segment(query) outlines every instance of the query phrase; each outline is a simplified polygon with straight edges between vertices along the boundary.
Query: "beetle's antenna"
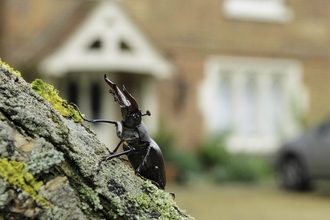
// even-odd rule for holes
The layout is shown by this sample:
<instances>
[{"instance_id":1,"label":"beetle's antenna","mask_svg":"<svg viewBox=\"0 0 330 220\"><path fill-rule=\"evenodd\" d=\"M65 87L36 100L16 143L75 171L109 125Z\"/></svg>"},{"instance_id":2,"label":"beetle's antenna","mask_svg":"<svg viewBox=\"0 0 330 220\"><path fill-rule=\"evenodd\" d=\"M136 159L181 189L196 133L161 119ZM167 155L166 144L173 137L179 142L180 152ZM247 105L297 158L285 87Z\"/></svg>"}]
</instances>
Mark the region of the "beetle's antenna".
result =
<instances>
[{"instance_id":1,"label":"beetle's antenna","mask_svg":"<svg viewBox=\"0 0 330 220\"><path fill-rule=\"evenodd\" d=\"M151 113L148 109L145 114L141 115L142 116L151 116Z\"/></svg>"}]
</instances>

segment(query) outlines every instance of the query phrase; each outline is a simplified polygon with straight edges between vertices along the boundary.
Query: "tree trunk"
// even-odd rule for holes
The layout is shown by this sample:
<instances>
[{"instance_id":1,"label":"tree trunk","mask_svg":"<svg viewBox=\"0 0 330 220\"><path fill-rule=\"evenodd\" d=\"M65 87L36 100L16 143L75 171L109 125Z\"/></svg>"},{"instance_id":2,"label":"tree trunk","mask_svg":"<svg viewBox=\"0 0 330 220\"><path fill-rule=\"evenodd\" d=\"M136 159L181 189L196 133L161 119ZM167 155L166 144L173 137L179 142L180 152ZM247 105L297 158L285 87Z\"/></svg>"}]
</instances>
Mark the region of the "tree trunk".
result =
<instances>
[{"instance_id":1,"label":"tree trunk","mask_svg":"<svg viewBox=\"0 0 330 220\"><path fill-rule=\"evenodd\" d=\"M0 60L0 219L137 219L194 219L184 214L177 206L169 193L159 189L149 181L144 180L134 174L134 170L118 158L102 164L101 169L97 174L98 163L108 152L105 147L91 130L80 123L76 123L72 119L63 117L48 101L33 91L30 84L26 82L11 69L2 65Z\"/></svg>"}]
</instances>

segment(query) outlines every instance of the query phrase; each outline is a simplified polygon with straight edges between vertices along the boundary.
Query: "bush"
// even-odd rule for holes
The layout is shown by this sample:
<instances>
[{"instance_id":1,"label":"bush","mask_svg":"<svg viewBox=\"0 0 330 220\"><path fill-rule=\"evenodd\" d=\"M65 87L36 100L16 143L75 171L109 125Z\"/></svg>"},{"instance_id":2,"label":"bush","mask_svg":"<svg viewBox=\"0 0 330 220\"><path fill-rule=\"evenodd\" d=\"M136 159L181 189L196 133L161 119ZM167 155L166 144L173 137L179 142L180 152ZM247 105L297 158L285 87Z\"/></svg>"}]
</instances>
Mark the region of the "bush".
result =
<instances>
[{"instance_id":1,"label":"bush","mask_svg":"<svg viewBox=\"0 0 330 220\"><path fill-rule=\"evenodd\" d=\"M167 130L163 129L163 127L161 127L158 132L153 138L159 146L161 149L164 157L166 161L172 160L175 155L175 139L176 139L175 135Z\"/></svg>"},{"instance_id":2,"label":"bush","mask_svg":"<svg viewBox=\"0 0 330 220\"><path fill-rule=\"evenodd\" d=\"M238 155L229 153L226 149L225 144L225 134L219 135L217 137L206 139L208 140L202 142L197 153L186 152L179 150L175 145L175 135L161 128L159 132L155 137L155 140L161 148L165 159L167 163L173 165L176 171L175 180L179 183L185 183L190 180L194 176L205 176L204 174L210 175L213 180L218 183L227 181L240 182L254 182L266 177L270 176L272 168L265 158L248 155Z\"/></svg>"},{"instance_id":3,"label":"bush","mask_svg":"<svg viewBox=\"0 0 330 220\"><path fill-rule=\"evenodd\" d=\"M178 173L176 180L179 183L185 183L189 181L191 177L192 176L197 173L201 172L202 168L202 166L196 154L179 151L176 151L176 152L173 157L171 162L176 166Z\"/></svg>"},{"instance_id":4,"label":"bush","mask_svg":"<svg viewBox=\"0 0 330 220\"><path fill-rule=\"evenodd\" d=\"M199 152L199 157L204 167L208 172L211 176L211 178L217 182L233 181L238 182L253 182L261 179L262 178L270 176L271 172L270 164L268 164L265 158L248 155L242 155L232 154L227 151L225 145L225 135L219 135L219 137L210 139L201 144Z\"/></svg>"},{"instance_id":5,"label":"bush","mask_svg":"<svg viewBox=\"0 0 330 220\"><path fill-rule=\"evenodd\" d=\"M202 163L206 169L211 169L216 166L221 165L227 164L230 158L230 154L228 152L225 148L224 139L225 141L224 136L220 135L219 137L212 138L205 141L200 145L198 154L200 159Z\"/></svg>"},{"instance_id":6,"label":"bush","mask_svg":"<svg viewBox=\"0 0 330 220\"><path fill-rule=\"evenodd\" d=\"M214 180L217 182L233 181L238 182L254 182L259 180L263 178L269 177L271 173L271 168L265 159L251 156L247 155L233 155L227 164L223 166L219 166L213 170Z\"/></svg>"}]
</instances>

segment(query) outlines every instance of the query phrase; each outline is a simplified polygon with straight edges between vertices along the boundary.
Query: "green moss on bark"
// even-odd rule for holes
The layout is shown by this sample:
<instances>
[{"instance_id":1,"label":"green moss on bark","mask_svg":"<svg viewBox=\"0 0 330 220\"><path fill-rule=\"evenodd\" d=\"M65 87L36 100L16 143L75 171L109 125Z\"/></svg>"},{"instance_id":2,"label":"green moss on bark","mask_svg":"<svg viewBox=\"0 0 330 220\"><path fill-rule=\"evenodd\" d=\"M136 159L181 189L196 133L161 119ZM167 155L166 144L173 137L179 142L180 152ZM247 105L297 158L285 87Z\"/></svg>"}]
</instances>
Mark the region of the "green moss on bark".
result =
<instances>
[{"instance_id":1,"label":"green moss on bark","mask_svg":"<svg viewBox=\"0 0 330 220\"><path fill-rule=\"evenodd\" d=\"M37 181L34 176L30 173L26 171L26 168L24 164L20 162L16 161L10 161L6 158L2 158L4 159L0 159L0 174L7 182L15 187L19 188L28 194L39 204L43 207L48 209L51 207L48 201L37 193L38 189L43 185L43 181Z\"/></svg>"},{"instance_id":2,"label":"green moss on bark","mask_svg":"<svg viewBox=\"0 0 330 220\"><path fill-rule=\"evenodd\" d=\"M21 73L18 71L9 66L9 65L1 60L1 57L0 60L0 67L2 67L9 71L10 72L20 77L21 77Z\"/></svg>"},{"instance_id":3,"label":"green moss on bark","mask_svg":"<svg viewBox=\"0 0 330 220\"><path fill-rule=\"evenodd\" d=\"M93 209L94 211L98 210L102 210L103 208L104 207L100 204L100 200L98 196L98 193L96 192L91 188L85 185L83 185L83 186L78 189L80 190L78 190L80 194L83 199L88 201L90 203L88 204L84 203L83 206L84 209Z\"/></svg>"},{"instance_id":4,"label":"green moss on bark","mask_svg":"<svg viewBox=\"0 0 330 220\"><path fill-rule=\"evenodd\" d=\"M72 118L75 122L82 122L82 119L77 111L75 110L73 106L69 105L66 100L62 99L59 95L59 91L54 88L55 87L51 85L44 82L40 79L35 79L31 84L33 90L38 94L47 100L56 110L60 112L61 115L68 118Z\"/></svg>"}]
</instances>

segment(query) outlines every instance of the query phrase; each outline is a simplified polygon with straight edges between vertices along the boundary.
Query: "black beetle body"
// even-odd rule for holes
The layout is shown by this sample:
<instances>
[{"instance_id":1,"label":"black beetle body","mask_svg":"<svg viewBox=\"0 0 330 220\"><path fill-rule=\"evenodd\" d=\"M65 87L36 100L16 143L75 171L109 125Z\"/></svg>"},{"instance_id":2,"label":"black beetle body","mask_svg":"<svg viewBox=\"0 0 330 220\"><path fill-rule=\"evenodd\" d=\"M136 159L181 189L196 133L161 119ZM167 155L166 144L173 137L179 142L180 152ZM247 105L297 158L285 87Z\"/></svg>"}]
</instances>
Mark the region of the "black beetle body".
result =
<instances>
[{"instance_id":1,"label":"black beetle body","mask_svg":"<svg viewBox=\"0 0 330 220\"><path fill-rule=\"evenodd\" d=\"M127 154L129 160L132 165L137 173L143 177L152 181L161 189L165 189L166 181L165 165L162 153L159 147L154 140L150 139L149 146L145 147L145 149L140 150L140 149L132 153ZM124 151L131 149L130 145L126 145L125 142L123 146Z\"/></svg>"},{"instance_id":2,"label":"black beetle body","mask_svg":"<svg viewBox=\"0 0 330 220\"><path fill-rule=\"evenodd\" d=\"M137 174L144 178L151 180L158 188L165 189L166 181L166 177L165 164L161 149L154 140L150 138L146 127L141 118L145 115L150 115L149 111L143 115L141 111L138 107L138 105L133 96L123 87L122 93L117 86L104 75L104 79L110 87L109 92L113 95L115 100L121 108L122 118L122 124L118 121L98 119L90 120L87 119L82 116L78 107L74 104L72 104L78 111L83 120L95 123L102 122L115 124L117 136L121 139L114 151L109 153L111 154L99 162L99 166L103 162L122 155L126 154L129 161ZM116 152L121 144L123 144L123 152Z\"/></svg>"}]
</instances>

